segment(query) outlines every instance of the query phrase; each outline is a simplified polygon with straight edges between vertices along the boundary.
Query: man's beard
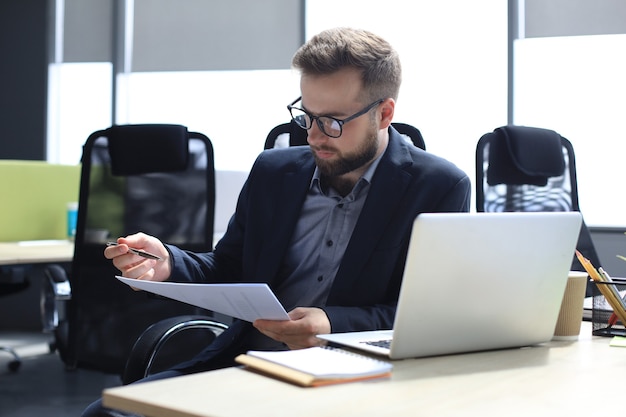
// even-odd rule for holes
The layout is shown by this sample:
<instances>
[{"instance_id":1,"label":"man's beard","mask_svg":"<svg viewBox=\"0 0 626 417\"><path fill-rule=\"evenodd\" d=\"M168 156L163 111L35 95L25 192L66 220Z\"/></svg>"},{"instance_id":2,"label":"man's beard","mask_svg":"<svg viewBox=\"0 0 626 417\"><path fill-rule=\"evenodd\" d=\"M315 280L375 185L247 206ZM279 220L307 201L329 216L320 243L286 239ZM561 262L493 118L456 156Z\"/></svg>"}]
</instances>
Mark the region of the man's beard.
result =
<instances>
[{"instance_id":1,"label":"man's beard","mask_svg":"<svg viewBox=\"0 0 626 417\"><path fill-rule=\"evenodd\" d=\"M314 151L313 153L317 166L323 176L331 178L340 176L362 167L371 161L375 157L378 150L378 142L377 131L373 128L367 132L367 138L359 148L347 155L341 156L339 160L332 161L318 159ZM324 150L324 147L319 148Z\"/></svg>"}]
</instances>

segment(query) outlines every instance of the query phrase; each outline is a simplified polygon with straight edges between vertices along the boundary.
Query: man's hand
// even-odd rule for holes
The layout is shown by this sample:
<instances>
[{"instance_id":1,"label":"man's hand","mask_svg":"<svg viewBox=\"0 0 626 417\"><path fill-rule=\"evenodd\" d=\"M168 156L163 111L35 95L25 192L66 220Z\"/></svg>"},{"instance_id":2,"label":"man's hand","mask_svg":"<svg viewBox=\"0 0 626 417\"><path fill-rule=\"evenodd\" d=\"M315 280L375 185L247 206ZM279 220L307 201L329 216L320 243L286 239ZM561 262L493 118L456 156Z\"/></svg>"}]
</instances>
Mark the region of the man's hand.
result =
<instances>
[{"instance_id":1,"label":"man's hand","mask_svg":"<svg viewBox=\"0 0 626 417\"><path fill-rule=\"evenodd\" d=\"M169 278L171 271L169 253L163 244L156 238L142 233L138 233L126 237L117 239L118 246L108 246L104 251L104 256L113 261L113 265L120 271L124 277L133 278L142 280L163 281ZM161 260L146 259L129 251L129 248L139 249L159 256Z\"/></svg>"},{"instance_id":2,"label":"man's hand","mask_svg":"<svg viewBox=\"0 0 626 417\"><path fill-rule=\"evenodd\" d=\"M330 333L331 329L330 322L325 312L319 308L311 308L299 307L289 312L290 321L257 320L253 323L256 328L265 335L273 339L284 343L291 349L299 349L322 345L326 343L314 337L318 334Z\"/></svg>"}]
</instances>

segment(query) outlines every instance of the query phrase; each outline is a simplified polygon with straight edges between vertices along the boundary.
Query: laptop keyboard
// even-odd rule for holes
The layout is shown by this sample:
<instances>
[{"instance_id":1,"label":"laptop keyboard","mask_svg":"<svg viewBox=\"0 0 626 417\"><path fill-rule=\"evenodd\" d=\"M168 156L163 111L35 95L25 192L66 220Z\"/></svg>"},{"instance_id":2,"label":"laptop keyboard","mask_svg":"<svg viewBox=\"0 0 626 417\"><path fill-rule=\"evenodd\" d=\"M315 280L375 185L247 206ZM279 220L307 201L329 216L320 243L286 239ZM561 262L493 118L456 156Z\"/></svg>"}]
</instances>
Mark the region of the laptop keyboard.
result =
<instances>
[{"instance_id":1,"label":"laptop keyboard","mask_svg":"<svg viewBox=\"0 0 626 417\"><path fill-rule=\"evenodd\" d=\"M361 342L363 343L374 346L389 349L391 344L391 339L382 339L384 340L368 341Z\"/></svg>"}]
</instances>

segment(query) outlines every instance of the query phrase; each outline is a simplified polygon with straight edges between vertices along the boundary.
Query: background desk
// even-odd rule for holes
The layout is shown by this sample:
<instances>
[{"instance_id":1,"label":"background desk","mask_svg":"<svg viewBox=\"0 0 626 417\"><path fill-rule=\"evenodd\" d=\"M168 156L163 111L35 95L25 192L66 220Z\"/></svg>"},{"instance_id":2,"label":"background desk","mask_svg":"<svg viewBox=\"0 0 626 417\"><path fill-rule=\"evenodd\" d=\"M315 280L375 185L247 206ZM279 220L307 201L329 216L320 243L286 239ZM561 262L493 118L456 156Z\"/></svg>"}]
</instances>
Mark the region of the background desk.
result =
<instances>
[{"instance_id":1,"label":"background desk","mask_svg":"<svg viewBox=\"0 0 626 417\"><path fill-rule=\"evenodd\" d=\"M74 247L73 242L67 241L29 241L27 242L0 242L0 265L23 265L39 263L62 263L71 262L73 257Z\"/></svg>"},{"instance_id":2,"label":"background desk","mask_svg":"<svg viewBox=\"0 0 626 417\"><path fill-rule=\"evenodd\" d=\"M231 368L165 380L104 390L104 402L111 407L144 414L151 417L192 416L272 416L360 416L475 416L520 415L561 416L610 415L620 411L626 370L626 348L609 347L610 338L591 337L591 323L583 323L579 342L553 342L534 347L399 361L395 361L392 378L314 388L301 388L239 368Z\"/></svg>"},{"instance_id":3,"label":"background desk","mask_svg":"<svg viewBox=\"0 0 626 417\"><path fill-rule=\"evenodd\" d=\"M41 331L40 298L41 287L44 277L43 271L48 264L55 263L68 267L73 258L74 246L71 241L31 241L27 242L0 242L0 286L5 284L12 285L28 280L31 284L27 289L9 295L5 295L0 298L0 329L16 331Z\"/></svg>"}]
</instances>

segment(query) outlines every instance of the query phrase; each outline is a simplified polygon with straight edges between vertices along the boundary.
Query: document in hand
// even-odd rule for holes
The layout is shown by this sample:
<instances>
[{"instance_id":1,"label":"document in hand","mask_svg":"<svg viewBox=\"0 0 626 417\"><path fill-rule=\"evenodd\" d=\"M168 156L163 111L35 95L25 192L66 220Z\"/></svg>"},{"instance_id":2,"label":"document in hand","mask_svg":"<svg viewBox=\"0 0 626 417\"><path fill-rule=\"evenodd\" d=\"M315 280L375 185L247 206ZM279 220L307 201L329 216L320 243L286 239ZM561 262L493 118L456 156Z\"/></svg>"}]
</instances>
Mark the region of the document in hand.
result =
<instances>
[{"instance_id":1,"label":"document in hand","mask_svg":"<svg viewBox=\"0 0 626 417\"><path fill-rule=\"evenodd\" d=\"M313 347L304 349L281 351L250 351L235 358L237 362L262 373L271 376L302 386L319 386L379 378L390 377L392 369L392 364L387 362L339 349L327 347Z\"/></svg>"},{"instance_id":2,"label":"document in hand","mask_svg":"<svg viewBox=\"0 0 626 417\"><path fill-rule=\"evenodd\" d=\"M262 283L238 284L214 284L163 282L140 280L116 276L117 279L131 287L143 290L166 297L233 317L252 322L257 319L280 320L290 320L287 313L267 284Z\"/></svg>"}]
</instances>

